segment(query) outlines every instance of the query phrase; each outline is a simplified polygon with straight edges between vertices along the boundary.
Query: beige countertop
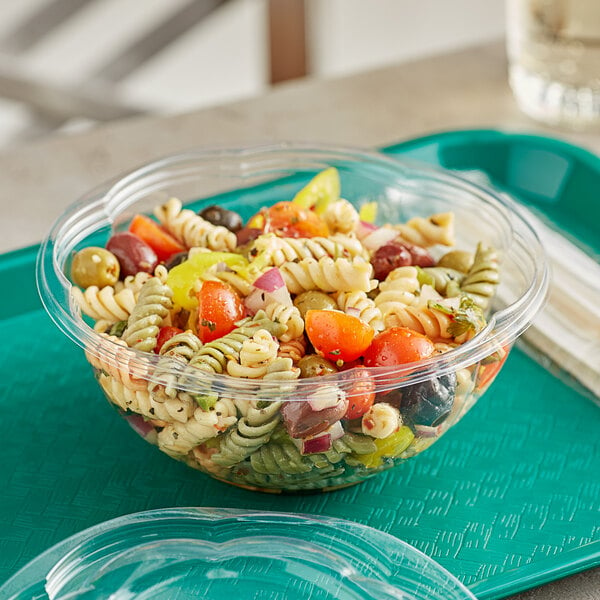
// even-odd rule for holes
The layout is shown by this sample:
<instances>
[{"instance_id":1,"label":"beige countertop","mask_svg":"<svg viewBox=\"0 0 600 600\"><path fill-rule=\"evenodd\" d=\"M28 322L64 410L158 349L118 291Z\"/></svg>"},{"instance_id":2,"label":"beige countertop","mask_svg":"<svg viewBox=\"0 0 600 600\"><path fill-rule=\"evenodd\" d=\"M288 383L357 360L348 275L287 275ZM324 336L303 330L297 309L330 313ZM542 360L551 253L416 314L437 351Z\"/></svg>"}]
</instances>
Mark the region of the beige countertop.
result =
<instances>
[{"instance_id":1,"label":"beige countertop","mask_svg":"<svg viewBox=\"0 0 600 600\"><path fill-rule=\"evenodd\" d=\"M0 222L0 251L7 251L39 242L64 208L93 186L160 156L202 146L234 146L278 140L310 141L373 148L438 131L462 128L486 128L543 133L559 137L600 153L600 131L578 133L546 128L534 123L518 112L507 85L504 52L500 43L380 69L334 80L306 80L282 85L264 96L182 115L146 117L111 123L82 134L55 136L0 152L0 181L2 218ZM515 596L514 600L600 600L600 569L595 569Z\"/></svg>"}]
</instances>

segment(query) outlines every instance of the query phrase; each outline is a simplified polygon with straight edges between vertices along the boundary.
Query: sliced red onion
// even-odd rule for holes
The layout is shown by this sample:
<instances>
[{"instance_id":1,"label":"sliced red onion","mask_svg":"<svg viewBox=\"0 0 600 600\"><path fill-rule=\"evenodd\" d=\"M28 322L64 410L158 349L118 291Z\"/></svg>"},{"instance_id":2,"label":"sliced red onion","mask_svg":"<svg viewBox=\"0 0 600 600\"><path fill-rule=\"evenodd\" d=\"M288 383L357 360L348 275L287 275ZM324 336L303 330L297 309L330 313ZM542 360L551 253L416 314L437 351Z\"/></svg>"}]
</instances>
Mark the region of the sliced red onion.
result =
<instances>
[{"instance_id":1,"label":"sliced red onion","mask_svg":"<svg viewBox=\"0 0 600 600\"><path fill-rule=\"evenodd\" d=\"M264 291L259 289L255 289L244 299L244 303L249 314L253 316L257 312L262 309L264 309L267 303L267 293Z\"/></svg>"},{"instance_id":2,"label":"sliced red onion","mask_svg":"<svg viewBox=\"0 0 600 600\"><path fill-rule=\"evenodd\" d=\"M438 425L438 427L434 427L422 425L414 425L415 431L419 437L428 438L438 437L440 434L440 429Z\"/></svg>"},{"instance_id":3,"label":"sliced red onion","mask_svg":"<svg viewBox=\"0 0 600 600\"><path fill-rule=\"evenodd\" d=\"M257 312L262 309L264 310L268 304L275 302L288 306L292 306L293 304L287 287L277 289L273 292L269 292L256 288L252 290L248 296L244 299L244 303L250 315L254 315Z\"/></svg>"},{"instance_id":4,"label":"sliced red onion","mask_svg":"<svg viewBox=\"0 0 600 600\"><path fill-rule=\"evenodd\" d=\"M374 251L390 242L399 236L396 230L386 227L382 227L375 230L362 240L363 245L368 249Z\"/></svg>"},{"instance_id":5,"label":"sliced red onion","mask_svg":"<svg viewBox=\"0 0 600 600\"><path fill-rule=\"evenodd\" d=\"M150 423L145 420L141 415L126 415L125 418L131 427L141 436L145 438L148 434L154 431L154 426Z\"/></svg>"},{"instance_id":6,"label":"sliced red onion","mask_svg":"<svg viewBox=\"0 0 600 600\"><path fill-rule=\"evenodd\" d=\"M357 236L359 240L361 240L368 236L371 233L379 227L371 223L363 221L360 221L355 230Z\"/></svg>"},{"instance_id":7,"label":"sliced red onion","mask_svg":"<svg viewBox=\"0 0 600 600\"><path fill-rule=\"evenodd\" d=\"M322 453L330 450L332 443L332 439L330 433L325 433L314 437L302 440L302 448L301 453L304 455L318 453Z\"/></svg>"},{"instance_id":8,"label":"sliced red onion","mask_svg":"<svg viewBox=\"0 0 600 600\"><path fill-rule=\"evenodd\" d=\"M218 272L231 271L228 266L225 262L220 262L216 264L216 266L215 271Z\"/></svg>"},{"instance_id":9,"label":"sliced red onion","mask_svg":"<svg viewBox=\"0 0 600 600\"><path fill-rule=\"evenodd\" d=\"M273 267L258 277L253 283L254 287L270 293L275 291L283 287L285 288L285 282L278 268Z\"/></svg>"}]
</instances>

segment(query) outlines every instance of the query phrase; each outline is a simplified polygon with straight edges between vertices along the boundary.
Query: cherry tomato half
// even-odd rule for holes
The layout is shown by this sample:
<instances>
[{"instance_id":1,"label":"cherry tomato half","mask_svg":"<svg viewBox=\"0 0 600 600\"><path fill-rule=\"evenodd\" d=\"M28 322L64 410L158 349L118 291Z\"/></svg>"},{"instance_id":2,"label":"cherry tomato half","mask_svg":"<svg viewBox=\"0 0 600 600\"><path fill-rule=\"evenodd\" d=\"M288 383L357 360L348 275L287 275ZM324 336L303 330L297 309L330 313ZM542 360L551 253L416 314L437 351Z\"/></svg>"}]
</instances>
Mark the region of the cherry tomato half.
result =
<instances>
[{"instance_id":1,"label":"cherry tomato half","mask_svg":"<svg viewBox=\"0 0 600 600\"><path fill-rule=\"evenodd\" d=\"M263 216L263 229L265 233L271 232L283 237L307 238L321 236L325 237L329 235L329 231L325 222L314 211L300 206L290 201L282 201L275 204L262 213L257 214L250 221L253 225L262 221L258 217Z\"/></svg>"},{"instance_id":2,"label":"cherry tomato half","mask_svg":"<svg viewBox=\"0 0 600 600\"><path fill-rule=\"evenodd\" d=\"M505 345L498 353L497 361L495 360L486 364L481 364L478 371L476 383L476 391L483 392L490 386L503 366L507 358L511 348L510 345Z\"/></svg>"},{"instance_id":3,"label":"cherry tomato half","mask_svg":"<svg viewBox=\"0 0 600 600\"><path fill-rule=\"evenodd\" d=\"M183 330L179 328L170 326L166 326L160 328L157 338L157 344L153 351L157 354L159 354L162 347L166 342L176 335L183 332Z\"/></svg>"},{"instance_id":4,"label":"cherry tomato half","mask_svg":"<svg viewBox=\"0 0 600 600\"><path fill-rule=\"evenodd\" d=\"M405 327L393 327L382 332L375 336L370 346L364 354L364 364L368 367L393 366L422 360L432 355L434 351L434 344L427 336Z\"/></svg>"},{"instance_id":5,"label":"cherry tomato half","mask_svg":"<svg viewBox=\"0 0 600 600\"><path fill-rule=\"evenodd\" d=\"M352 378L352 384L350 388L347 392L347 397L349 401L348 408L344 416L347 419L355 419L360 417L366 413L373 404L375 399L375 383L365 367L357 367L347 372L346 375Z\"/></svg>"},{"instance_id":6,"label":"cherry tomato half","mask_svg":"<svg viewBox=\"0 0 600 600\"><path fill-rule=\"evenodd\" d=\"M205 281L197 293L198 305L198 317L197 326L198 336L204 344L230 333L236 327L235 323L245 316L245 310L242 300L230 285L219 281Z\"/></svg>"},{"instance_id":7,"label":"cherry tomato half","mask_svg":"<svg viewBox=\"0 0 600 600\"><path fill-rule=\"evenodd\" d=\"M317 352L333 362L342 361L346 362L355 360L369 347L375 331L367 324L356 317L338 311L328 310L308 310L305 319L305 328L309 339Z\"/></svg>"},{"instance_id":8,"label":"cherry tomato half","mask_svg":"<svg viewBox=\"0 0 600 600\"><path fill-rule=\"evenodd\" d=\"M157 256L159 261L166 261L172 256L185 250L185 247L159 225L151 219L141 214L136 214L132 220L129 227L129 231L141 239L153 249Z\"/></svg>"}]
</instances>

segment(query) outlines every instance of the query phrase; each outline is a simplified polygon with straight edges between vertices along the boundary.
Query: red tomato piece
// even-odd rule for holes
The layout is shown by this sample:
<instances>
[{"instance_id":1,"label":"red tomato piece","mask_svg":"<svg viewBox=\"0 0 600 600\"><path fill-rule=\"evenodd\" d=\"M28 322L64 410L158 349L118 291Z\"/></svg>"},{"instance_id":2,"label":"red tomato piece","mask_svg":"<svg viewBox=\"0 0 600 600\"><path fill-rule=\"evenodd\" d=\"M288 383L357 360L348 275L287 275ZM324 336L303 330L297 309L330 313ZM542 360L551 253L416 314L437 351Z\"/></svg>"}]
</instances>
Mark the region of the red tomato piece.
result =
<instances>
[{"instance_id":1,"label":"red tomato piece","mask_svg":"<svg viewBox=\"0 0 600 600\"><path fill-rule=\"evenodd\" d=\"M352 378L353 382L351 387L347 392L347 396L349 403L344 418L349 419L355 419L360 417L366 413L373 404L375 399L375 382L365 367L357 367L348 372L347 375Z\"/></svg>"},{"instance_id":2,"label":"red tomato piece","mask_svg":"<svg viewBox=\"0 0 600 600\"><path fill-rule=\"evenodd\" d=\"M325 221L312 210L304 208L290 201L281 201L270 207L264 214L264 233L271 232L283 237L307 238L320 236L325 237L329 235L329 231Z\"/></svg>"},{"instance_id":3,"label":"red tomato piece","mask_svg":"<svg viewBox=\"0 0 600 600\"><path fill-rule=\"evenodd\" d=\"M405 327L393 327L382 332L375 336L370 346L364 354L364 364L368 367L394 366L417 361L427 358L434 353L434 344L427 336Z\"/></svg>"},{"instance_id":4,"label":"red tomato piece","mask_svg":"<svg viewBox=\"0 0 600 600\"><path fill-rule=\"evenodd\" d=\"M501 355L498 360L485 364L480 365L477 376L476 391L483 393L491 384L494 380L504 364L507 358L511 348L509 345L505 345L500 352Z\"/></svg>"},{"instance_id":5,"label":"red tomato piece","mask_svg":"<svg viewBox=\"0 0 600 600\"><path fill-rule=\"evenodd\" d=\"M333 362L341 361L346 362L356 360L369 346L374 334L374 330L358 318L338 311L328 310L310 310L306 313L305 322L305 328L309 339L317 352Z\"/></svg>"},{"instance_id":6,"label":"red tomato piece","mask_svg":"<svg viewBox=\"0 0 600 600\"><path fill-rule=\"evenodd\" d=\"M155 251L159 261L166 261L173 255L186 250L185 247L159 225L151 219L143 215L137 213L132 220L129 227L129 231L144 241Z\"/></svg>"},{"instance_id":7,"label":"red tomato piece","mask_svg":"<svg viewBox=\"0 0 600 600\"><path fill-rule=\"evenodd\" d=\"M245 316L245 310L244 305L240 297L229 284L218 281L205 281L197 293L198 305L198 319L197 324L198 336L204 344L228 334L236 327L235 323Z\"/></svg>"},{"instance_id":8,"label":"red tomato piece","mask_svg":"<svg viewBox=\"0 0 600 600\"><path fill-rule=\"evenodd\" d=\"M183 332L183 330L179 328L170 326L166 326L160 328L157 338L157 344L153 351L157 354L159 354L162 347L166 342L176 335Z\"/></svg>"}]
</instances>

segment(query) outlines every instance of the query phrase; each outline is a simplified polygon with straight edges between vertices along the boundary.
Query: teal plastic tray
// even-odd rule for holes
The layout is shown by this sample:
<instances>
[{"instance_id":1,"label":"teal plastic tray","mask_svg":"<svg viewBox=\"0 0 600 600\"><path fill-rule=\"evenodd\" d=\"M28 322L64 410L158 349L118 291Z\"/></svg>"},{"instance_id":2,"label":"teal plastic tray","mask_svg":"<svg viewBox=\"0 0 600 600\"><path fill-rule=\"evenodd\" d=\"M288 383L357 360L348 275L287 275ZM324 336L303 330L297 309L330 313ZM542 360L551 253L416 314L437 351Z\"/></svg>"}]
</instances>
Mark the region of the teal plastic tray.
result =
<instances>
[{"instance_id":1,"label":"teal plastic tray","mask_svg":"<svg viewBox=\"0 0 600 600\"><path fill-rule=\"evenodd\" d=\"M213 480L174 461L133 434L104 399L79 348L60 333L40 307L33 278L36 247L0 256L0 275L5 283L0 300L0 412L2 424L0 519L0 582L56 542L85 528L120 515L150 509L180 506L224 507L320 514L350 519L390 533L422 550L469 586L479 599L498 598L600 564L600 409L575 389L562 382L518 350L513 351L494 385L464 419L427 452L360 485L333 493L305 496L277 496L248 492ZM600 222L600 208L594 194L600 185L600 159L574 147L545 138L478 131L443 134L388 148L389 154L403 154L456 169L483 169L500 186L519 195L596 253L600 238L591 221ZM519 168L509 156L522 156L528 146L568 161L569 167L552 201L540 202L542 188L515 186L509 170Z\"/></svg>"}]
</instances>

